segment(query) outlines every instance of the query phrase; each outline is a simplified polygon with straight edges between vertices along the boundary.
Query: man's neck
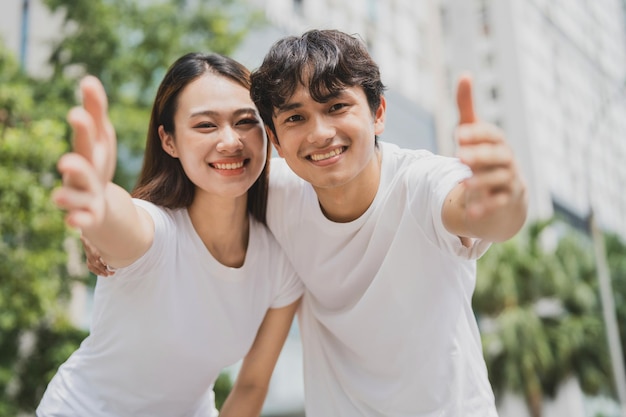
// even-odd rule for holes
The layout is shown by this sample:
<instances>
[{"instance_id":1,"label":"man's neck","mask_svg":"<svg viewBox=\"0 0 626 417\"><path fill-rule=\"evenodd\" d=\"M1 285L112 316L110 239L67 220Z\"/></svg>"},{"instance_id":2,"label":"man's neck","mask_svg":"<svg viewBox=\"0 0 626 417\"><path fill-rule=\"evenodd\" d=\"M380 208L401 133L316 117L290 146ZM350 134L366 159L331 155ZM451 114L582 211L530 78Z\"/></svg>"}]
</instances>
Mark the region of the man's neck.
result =
<instances>
[{"instance_id":1,"label":"man's neck","mask_svg":"<svg viewBox=\"0 0 626 417\"><path fill-rule=\"evenodd\" d=\"M346 223L355 220L365 213L375 198L380 183L381 169L381 152L378 148L370 162L357 177L348 183L340 187L328 188L315 188L320 206L321 210L329 220L340 223Z\"/></svg>"}]
</instances>

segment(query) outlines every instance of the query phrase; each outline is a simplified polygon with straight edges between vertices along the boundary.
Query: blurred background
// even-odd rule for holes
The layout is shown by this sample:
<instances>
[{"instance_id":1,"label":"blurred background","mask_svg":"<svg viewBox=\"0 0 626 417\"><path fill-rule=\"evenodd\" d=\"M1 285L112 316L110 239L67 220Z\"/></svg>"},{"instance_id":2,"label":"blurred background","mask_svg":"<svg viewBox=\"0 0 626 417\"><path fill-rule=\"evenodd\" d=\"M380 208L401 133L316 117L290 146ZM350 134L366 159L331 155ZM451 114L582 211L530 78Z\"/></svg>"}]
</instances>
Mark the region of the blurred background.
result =
<instances>
[{"instance_id":1,"label":"blurred background","mask_svg":"<svg viewBox=\"0 0 626 417\"><path fill-rule=\"evenodd\" d=\"M624 375L624 348L626 340L626 0L244 0L3 0L0 16L0 314L0 416L31 416L48 381L88 332L94 278L86 269L78 236L64 226L61 212L50 203L50 192L60 182L54 165L71 140L64 114L76 103L77 80L86 73L97 75L105 85L120 144L115 181L130 190L139 169L151 103L165 69L179 56L190 51L214 51L232 56L254 70L272 43L281 37L314 28L335 28L359 35L366 42L388 86L388 123L382 139L411 148L426 148L445 155L455 154L452 134L457 118L454 96L457 76L467 70L473 75L479 116L504 128L530 187L530 217L523 231L511 241L495 245L480 261L474 304L483 339L484 352L501 417L626 417L626 381ZM294 324L276 369L264 411L265 416L304 416L299 328ZM219 378L216 388L220 401L227 394L239 364L234 364Z\"/></svg>"}]
</instances>

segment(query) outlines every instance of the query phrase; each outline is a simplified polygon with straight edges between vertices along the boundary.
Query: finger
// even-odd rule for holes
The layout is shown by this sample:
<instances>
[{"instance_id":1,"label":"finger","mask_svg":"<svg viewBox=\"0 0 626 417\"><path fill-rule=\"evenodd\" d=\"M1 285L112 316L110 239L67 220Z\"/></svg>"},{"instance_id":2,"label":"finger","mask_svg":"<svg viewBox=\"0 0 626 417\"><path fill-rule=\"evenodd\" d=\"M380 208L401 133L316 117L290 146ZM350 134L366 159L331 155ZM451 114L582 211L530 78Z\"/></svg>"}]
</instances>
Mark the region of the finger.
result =
<instances>
[{"instance_id":1,"label":"finger","mask_svg":"<svg viewBox=\"0 0 626 417\"><path fill-rule=\"evenodd\" d=\"M504 136L505 138L504 132L496 126L492 124L480 122L469 124L458 125L455 130L455 136L458 144L462 146L467 145L479 144L483 143L498 144L505 141Z\"/></svg>"},{"instance_id":2,"label":"finger","mask_svg":"<svg viewBox=\"0 0 626 417\"><path fill-rule=\"evenodd\" d=\"M82 107L75 107L68 112L67 119L73 130L73 147L74 151L82 156L93 164L94 147L96 132L92 117Z\"/></svg>"},{"instance_id":3,"label":"finger","mask_svg":"<svg viewBox=\"0 0 626 417\"><path fill-rule=\"evenodd\" d=\"M83 246L84 252L85 250L87 257L91 252L95 251L95 249L91 244L89 240L81 234L80 239Z\"/></svg>"},{"instance_id":4,"label":"finger","mask_svg":"<svg viewBox=\"0 0 626 417\"><path fill-rule=\"evenodd\" d=\"M94 263L87 260L87 267L90 271L96 275L103 276L108 276L107 274L108 272L105 266L104 266L99 263Z\"/></svg>"},{"instance_id":5,"label":"finger","mask_svg":"<svg viewBox=\"0 0 626 417\"><path fill-rule=\"evenodd\" d=\"M88 239L81 235L80 239L82 243L85 254L86 259L88 266L93 265L99 269L106 271L106 265L102 259L100 255L98 250L90 243ZM91 267L89 269L95 272Z\"/></svg>"},{"instance_id":6,"label":"finger","mask_svg":"<svg viewBox=\"0 0 626 417\"><path fill-rule=\"evenodd\" d=\"M96 130L100 136L107 129L108 119L108 103L106 93L100 81L95 76L85 76L80 83L80 87L82 96L83 106L88 113L90 114L94 121Z\"/></svg>"},{"instance_id":7,"label":"finger","mask_svg":"<svg viewBox=\"0 0 626 417\"><path fill-rule=\"evenodd\" d=\"M91 227L98 222L97 216L90 210L80 210L76 209L68 212L65 218L65 221L68 226L78 229L85 229Z\"/></svg>"},{"instance_id":8,"label":"finger","mask_svg":"<svg viewBox=\"0 0 626 417\"><path fill-rule=\"evenodd\" d=\"M457 104L459 112L459 117L460 119L459 124L473 123L477 121L472 94L472 82L471 78L468 74L464 74L459 79L457 89Z\"/></svg>"},{"instance_id":9,"label":"finger","mask_svg":"<svg viewBox=\"0 0 626 417\"><path fill-rule=\"evenodd\" d=\"M513 187L515 177L510 169L492 169L490 170L480 171L464 181L468 191L481 190L481 194L487 196L502 192L510 192Z\"/></svg>"},{"instance_id":10,"label":"finger","mask_svg":"<svg viewBox=\"0 0 626 417\"><path fill-rule=\"evenodd\" d=\"M82 156L76 153L70 153L62 156L57 163L57 169L62 174L64 187L71 188L81 191L88 191L94 194L101 192L102 186L99 181L96 173L89 161Z\"/></svg>"},{"instance_id":11,"label":"finger","mask_svg":"<svg viewBox=\"0 0 626 417\"><path fill-rule=\"evenodd\" d=\"M97 199L92 193L74 189L70 187L62 187L54 190L52 195L53 203L59 208L67 211L78 210L89 211L100 216L102 211L97 204Z\"/></svg>"},{"instance_id":12,"label":"finger","mask_svg":"<svg viewBox=\"0 0 626 417\"><path fill-rule=\"evenodd\" d=\"M106 92L100 81L96 77L90 76L86 76L81 82L80 86L83 99L83 105L87 113L91 116L94 126L95 135L94 140L97 144L97 152L94 153L92 161L98 172L103 182L109 181L113 178L116 162L116 140L115 131L108 115L108 102Z\"/></svg>"},{"instance_id":13,"label":"finger","mask_svg":"<svg viewBox=\"0 0 626 417\"><path fill-rule=\"evenodd\" d=\"M470 202L466 206L466 213L471 220L478 220L483 217L489 216L493 212L508 205L511 199L510 193L505 192L501 192L492 195L487 198L484 198Z\"/></svg>"},{"instance_id":14,"label":"finger","mask_svg":"<svg viewBox=\"0 0 626 417\"><path fill-rule=\"evenodd\" d=\"M89 270L95 274L101 276L107 277L113 275L114 273L107 265L102 258L98 256L96 259L91 258L87 258L87 265Z\"/></svg>"},{"instance_id":15,"label":"finger","mask_svg":"<svg viewBox=\"0 0 626 417\"><path fill-rule=\"evenodd\" d=\"M457 153L460 161L467 165L474 172L481 170L488 170L496 168L509 168L513 162L513 155L512 151L508 146L477 145L473 146L464 146L460 147Z\"/></svg>"}]
</instances>

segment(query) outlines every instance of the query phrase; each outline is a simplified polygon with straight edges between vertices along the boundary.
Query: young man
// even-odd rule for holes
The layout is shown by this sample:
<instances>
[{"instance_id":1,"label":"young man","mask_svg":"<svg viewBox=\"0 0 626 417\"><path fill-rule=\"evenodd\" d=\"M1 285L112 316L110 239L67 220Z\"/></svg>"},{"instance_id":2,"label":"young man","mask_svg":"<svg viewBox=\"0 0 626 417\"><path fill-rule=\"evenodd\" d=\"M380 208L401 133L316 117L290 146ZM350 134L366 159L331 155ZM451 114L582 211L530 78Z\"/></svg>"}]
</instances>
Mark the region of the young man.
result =
<instances>
[{"instance_id":1,"label":"young man","mask_svg":"<svg viewBox=\"0 0 626 417\"><path fill-rule=\"evenodd\" d=\"M341 32L312 30L299 37L287 37L275 43L252 78L252 97L264 120L269 137L283 160L272 163L267 223L307 287L298 313L304 353L306 417L351 416L441 416L491 417L497 415L482 353L480 337L470 303L476 279L475 260L485 252L491 242L508 240L524 225L527 208L525 185L501 130L475 119L469 78L460 79L458 93L460 124L456 132L459 158L446 158L423 151L405 150L377 140L384 130L386 104L378 68L360 40Z\"/></svg>"}]
</instances>

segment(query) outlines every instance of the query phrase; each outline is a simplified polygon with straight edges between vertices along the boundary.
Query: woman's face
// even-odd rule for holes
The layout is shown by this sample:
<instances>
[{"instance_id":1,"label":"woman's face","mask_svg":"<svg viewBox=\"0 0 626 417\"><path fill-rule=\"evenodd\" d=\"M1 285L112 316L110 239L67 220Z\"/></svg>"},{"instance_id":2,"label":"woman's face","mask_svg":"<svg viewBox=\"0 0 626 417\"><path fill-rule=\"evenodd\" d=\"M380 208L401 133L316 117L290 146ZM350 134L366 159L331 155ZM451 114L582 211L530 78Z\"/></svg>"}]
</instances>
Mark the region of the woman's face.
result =
<instances>
[{"instance_id":1,"label":"woman's face","mask_svg":"<svg viewBox=\"0 0 626 417\"><path fill-rule=\"evenodd\" d=\"M178 104L174 118L175 131L173 135L166 134L160 126L159 132L164 150L172 156L178 158L186 174L196 187L196 195L206 193L221 197L234 198L244 195L257 179L266 163L267 140L259 114L250 97L249 90L228 78L207 72L186 86L179 95Z\"/></svg>"}]
</instances>

